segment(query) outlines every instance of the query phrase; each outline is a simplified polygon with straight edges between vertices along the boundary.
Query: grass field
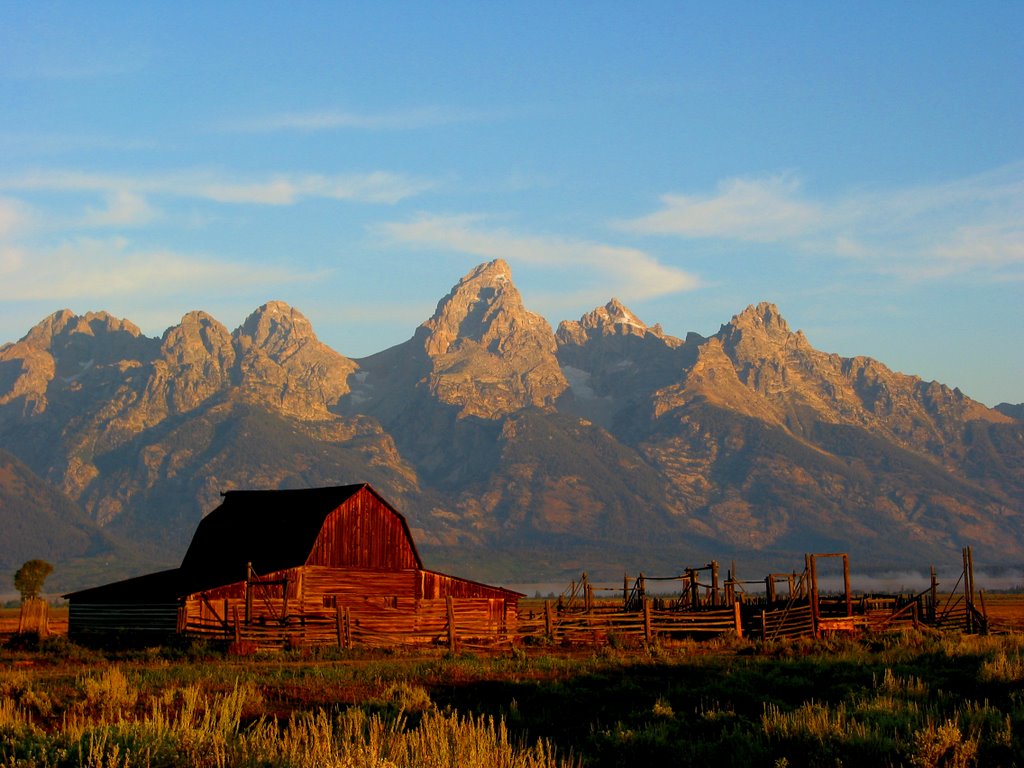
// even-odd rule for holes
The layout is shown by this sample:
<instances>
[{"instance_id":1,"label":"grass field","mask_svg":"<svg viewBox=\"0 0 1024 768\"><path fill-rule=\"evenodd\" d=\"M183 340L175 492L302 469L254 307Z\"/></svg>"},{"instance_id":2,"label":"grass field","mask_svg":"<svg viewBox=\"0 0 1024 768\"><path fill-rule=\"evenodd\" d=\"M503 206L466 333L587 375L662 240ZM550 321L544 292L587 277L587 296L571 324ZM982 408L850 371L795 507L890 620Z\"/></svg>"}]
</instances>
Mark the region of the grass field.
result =
<instances>
[{"instance_id":1,"label":"grass field","mask_svg":"<svg viewBox=\"0 0 1024 768\"><path fill-rule=\"evenodd\" d=\"M907 633L844 640L762 643L729 639L654 646L645 650L535 648L492 657L326 651L231 658L198 646L107 655L79 648L57 636L36 649L0 650L0 766L469 766L879 766L1024 766L1024 637Z\"/></svg>"}]
</instances>

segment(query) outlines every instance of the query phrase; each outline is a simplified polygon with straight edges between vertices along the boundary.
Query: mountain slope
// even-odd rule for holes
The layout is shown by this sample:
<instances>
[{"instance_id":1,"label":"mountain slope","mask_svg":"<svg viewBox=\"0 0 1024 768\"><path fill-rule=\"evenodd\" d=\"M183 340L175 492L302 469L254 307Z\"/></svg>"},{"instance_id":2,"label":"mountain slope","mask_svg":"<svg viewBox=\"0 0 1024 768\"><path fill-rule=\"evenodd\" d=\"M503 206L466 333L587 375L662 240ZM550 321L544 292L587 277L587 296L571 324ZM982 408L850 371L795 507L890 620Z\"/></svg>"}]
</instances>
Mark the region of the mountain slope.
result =
<instances>
[{"instance_id":1,"label":"mountain slope","mask_svg":"<svg viewBox=\"0 0 1024 768\"><path fill-rule=\"evenodd\" d=\"M430 565L480 578L540 581L584 569L594 576L619 579L623 570L672 571L717 557L768 568L788 567L806 551L848 551L861 566L925 565L957 557L960 545L973 544L990 564L1018 564L1024 550L1024 425L1010 414L986 408L957 390L893 371L869 357L844 358L817 350L768 302L746 308L708 338L690 333L684 341L646 324L616 299L553 331L546 321L526 309L506 263L497 259L467 273L406 342L361 360L350 360L322 344L301 312L278 301L263 305L232 333L205 312L191 312L159 339L147 339L129 322L100 312L78 317L65 310L46 318L17 343L0 346L0 440L35 484L40 510L17 506L17 522L35 537L48 525L56 538L46 546L61 557L91 552L94 532L126 540L174 565L198 522L226 490L371 482L406 514ZM11 492L16 474L0 473L0 488Z\"/></svg>"}]
</instances>

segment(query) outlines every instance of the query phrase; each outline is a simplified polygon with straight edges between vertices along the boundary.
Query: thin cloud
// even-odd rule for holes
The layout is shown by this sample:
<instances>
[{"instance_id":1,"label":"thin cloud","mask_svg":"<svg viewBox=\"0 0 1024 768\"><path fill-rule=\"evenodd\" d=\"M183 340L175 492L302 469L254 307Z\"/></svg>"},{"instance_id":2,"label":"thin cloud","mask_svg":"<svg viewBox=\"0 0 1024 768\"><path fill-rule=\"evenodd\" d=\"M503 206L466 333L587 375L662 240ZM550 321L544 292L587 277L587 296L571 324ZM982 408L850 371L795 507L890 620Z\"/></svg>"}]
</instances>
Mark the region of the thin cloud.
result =
<instances>
[{"instance_id":1,"label":"thin cloud","mask_svg":"<svg viewBox=\"0 0 1024 768\"><path fill-rule=\"evenodd\" d=\"M20 201L12 198L0 198L0 237L10 237L31 227L36 218L32 210L27 205Z\"/></svg>"},{"instance_id":2,"label":"thin cloud","mask_svg":"<svg viewBox=\"0 0 1024 768\"><path fill-rule=\"evenodd\" d=\"M701 284L695 276L682 270L661 264L648 254L638 249L569 238L522 235L503 229L486 228L481 216L434 216L426 215L409 222L393 222L381 226L381 231L391 240L420 247L444 249L471 254L486 259L502 259L548 268L583 267L598 280L613 286L612 292L629 300L641 300L695 289Z\"/></svg>"},{"instance_id":3,"label":"thin cloud","mask_svg":"<svg viewBox=\"0 0 1024 768\"><path fill-rule=\"evenodd\" d=\"M112 227L141 226L148 223L157 218L158 214L156 210L152 208L143 196L129 191L121 190L108 193L106 197L106 207L99 209L89 208L81 222L83 226L99 228Z\"/></svg>"},{"instance_id":4,"label":"thin cloud","mask_svg":"<svg viewBox=\"0 0 1024 768\"><path fill-rule=\"evenodd\" d=\"M351 129L374 131L393 131L412 130L482 120L488 116L478 111L448 108L435 106L417 108L377 113L364 113L332 109L302 112L291 112L226 123L221 126L222 130L233 132L254 133L298 132L308 133Z\"/></svg>"},{"instance_id":5,"label":"thin cloud","mask_svg":"<svg viewBox=\"0 0 1024 768\"><path fill-rule=\"evenodd\" d=\"M765 179L733 179L720 183L715 194L707 197L675 195L662 195L663 209L643 217L619 223L621 228L638 233L672 235L701 238L726 238L759 242L772 242L800 235L816 227L821 222L822 212L818 206L795 198L801 184L794 177L776 176Z\"/></svg>"},{"instance_id":6,"label":"thin cloud","mask_svg":"<svg viewBox=\"0 0 1024 768\"><path fill-rule=\"evenodd\" d=\"M158 297L193 289L196 284L208 284L240 288L263 285L276 286L282 283L317 279L317 275L296 274L291 268L260 267L161 250L136 249L124 238L78 238L48 249L0 246L0 300L9 301L99 299L124 296L139 297Z\"/></svg>"},{"instance_id":7,"label":"thin cloud","mask_svg":"<svg viewBox=\"0 0 1024 768\"><path fill-rule=\"evenodd\" d=\"M105 195L162 195L206 200L225 204L292 205L309 198L324 198L355 202L392 204L421 193L433 186L433 182L400 174L382 171L348 175L279 174L264 178L245 178L207 171L189 171L173 174L146 176L89 173L74 171L44 171L0 179L0 189L30 191L71 192L93 192Z\"/></svg>"},{"instance_id":8,"label":"thin cloud","mask_svg":"<svg viewBox=\"0 0 1024 768\"><path fill-rule=\"evenodd\" d=\"M1016 164L978 175L939 184L887 190L855 190L830 200L808 200L798 179L791 176L775 176L763 179L735 179L722 182L712 195L664 195L661 209L641 217L616 223L617 228L643 234L779 245L804 253L850 260L876 272L926 280L971 272L1000 279L1017 274L1024 261L1024 164Z\"/></svg>"}]
</instances>

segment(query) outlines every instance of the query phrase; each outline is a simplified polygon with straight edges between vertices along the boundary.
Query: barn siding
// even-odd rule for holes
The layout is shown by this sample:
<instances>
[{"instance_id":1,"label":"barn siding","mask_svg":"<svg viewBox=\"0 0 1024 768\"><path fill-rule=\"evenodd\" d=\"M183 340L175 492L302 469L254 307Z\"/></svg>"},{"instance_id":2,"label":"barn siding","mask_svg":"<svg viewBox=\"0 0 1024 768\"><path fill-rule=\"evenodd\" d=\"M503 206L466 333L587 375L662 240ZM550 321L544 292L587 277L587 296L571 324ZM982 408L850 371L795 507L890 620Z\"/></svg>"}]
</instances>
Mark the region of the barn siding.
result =
<instances>
[{"instance_id":1,"label":"barn siding","mask_svg":"<svg viewBox=\"0 0 1024 768\"><path fill-rule=\"evenodd\" d=\"M407 528L402 518L365 487L328 515L307 559L307 564L320 566L398 570L418 568L419 562Z\"/></svg>"},{"instance_id":2,"label":"barn siding","mask_svg":"<svg viewBox=\"0 0 1024 768\"><path fill-rule=\"evenodd\" d=\"M518 594L498 587L493 587L457 577L430 571L420 571L419 587L418 596L427 599L437 599L449 596L456 598L489 598L518 601Z\"/></svg>"},{"instance_id":3,"label":"barn siding","mask_svg":"<svg viewBox=\"0 0 1024 768\"><path fill-rule=\"evenodd\" d=\"M178 603L145 603L129 604L107 603L81 603L71 602L69 606L69 639L78 642L86 642L114 637L127 641L142 642L160 642L174 636L178 627Z\"/></svg>"}]
</instances>

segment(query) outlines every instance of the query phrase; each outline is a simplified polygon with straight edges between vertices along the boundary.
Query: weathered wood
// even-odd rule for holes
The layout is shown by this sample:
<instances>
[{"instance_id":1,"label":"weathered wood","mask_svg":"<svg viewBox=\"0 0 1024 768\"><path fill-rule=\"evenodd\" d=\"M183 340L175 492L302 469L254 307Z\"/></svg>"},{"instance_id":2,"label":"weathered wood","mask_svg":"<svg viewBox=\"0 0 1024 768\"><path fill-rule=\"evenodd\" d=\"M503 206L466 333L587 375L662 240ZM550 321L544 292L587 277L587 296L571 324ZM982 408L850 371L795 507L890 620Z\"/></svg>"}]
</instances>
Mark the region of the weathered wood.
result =
<instances>
[{"instance_id":1,"label":"weathered wood","mask_svg":"<svg viewBox=\"0 0 1024 768\"><path fill-rule=\"evenodd\" d=\"M736 600L733 604L735 632L737 637L742 639L743 635L741 605Z\"/></svg>"},{"instance_id":2,"label":"weathered wood","mask_svg":"<svg viewBox=\"0 0 1024 768\"><path fill-rule=\"evenodd\" d=\"M18 633L35 634L42 640L48 636L48 606L44 599L37 597L23 599L21 604Z\"/></svg>"},{"instance_id":3,"label":"weathered wood","mask_svg":"<svg viewBox=\"0 0 1024 768\"><path fill-rule=\"evenodd\" d=\"M455 615L454 610L453 599L450 595L446 597L447 619L448 641L450 654L456 653L457 633L455 623Z\"/></svg>"},{"instance_id":4,"label":"weathered wood","mask_svg":"<svg viewBox=\"0 0 1024 768\"><path fill-rule=\"evenodd\" d=\"M651 611L651 602L649 599L645 599L643 605L643 615L644 619L643 623L644 631L644 639L648 644L652 642L653 638L652 624L651 620L652 616Z\"/></svg>"}]
</instances>

